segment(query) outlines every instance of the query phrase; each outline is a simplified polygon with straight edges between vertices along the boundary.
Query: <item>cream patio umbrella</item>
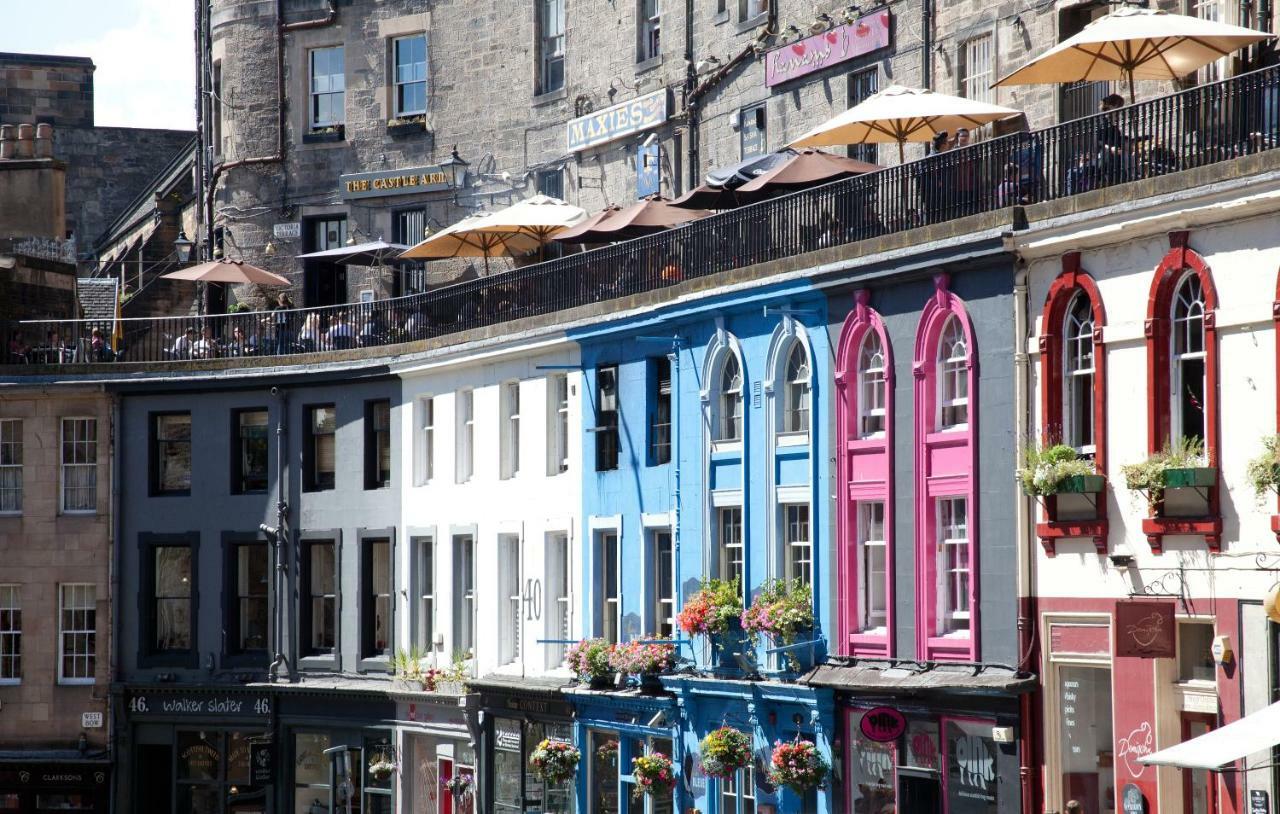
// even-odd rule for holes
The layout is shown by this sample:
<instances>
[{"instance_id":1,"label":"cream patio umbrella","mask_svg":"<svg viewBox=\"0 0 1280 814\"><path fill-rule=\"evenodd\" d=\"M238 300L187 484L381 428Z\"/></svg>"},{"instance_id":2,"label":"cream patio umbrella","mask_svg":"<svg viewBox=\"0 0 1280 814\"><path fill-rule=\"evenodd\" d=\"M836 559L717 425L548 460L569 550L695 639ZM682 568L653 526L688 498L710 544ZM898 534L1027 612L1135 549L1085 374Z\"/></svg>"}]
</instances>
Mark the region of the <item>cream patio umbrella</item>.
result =
<instances>
[{"instance_id":1,"label":"cream patio umbrella","mask_svg":"<svg viewBox=\"0 0 1280 814\"><path fill-rule=\"evenodd\" d=\"M1169 80L1185 76L1244 47L1275 36L1268 33L1195 17L1146 8L1124 7L1094 21L1079 32L996 82L996 86L1112 80L1127 81L1131 104L1134 100L1134 80Z\"/></svg>"},{"instance_id":2,"label":"cream patio umbrella","mask_svg":"<svg viewBox=\"0 0 1280 814\"><path fill-rule=\"evenodd\" d=\"M897 143L900 160L904 160L904 144L909 141L928 142L939 132L951 132L959 128L972 128L1017 115L1019 111L997 105L922 89L893 85L807 132L788 145L794 148L832 146L873 143Z\"/></svg>"},{"instance_id":3,"label":"cream patio umbrella","mask_svg":"<svg viewBox=\"0 0 1280 814\"><path fill-rule=\"evenodd\" d=\"M586 220L589 214L583 209L559 199L540 194L520 201L513 205L489 214L484 222L471 230L486 233L500 233L526 237L534 240L539 251L555 235Z\"/></svg>"},{"instance_id":4,"label":"cream patio umbrella","mask_svg":"<svg viewBox=\"0 0 1280 814\"><path fill-rule=\"evenodd\" d=\"M443 259L459 257L484 257L486 277L489 271L488 258L494 256L508 256L529 252L539 248L541 243L531 235L505 230L493 230L479 228L492 226L493 213L480 213L465 218L428 237L399 256L403 259Z\"/></svg>"}]
</instances>

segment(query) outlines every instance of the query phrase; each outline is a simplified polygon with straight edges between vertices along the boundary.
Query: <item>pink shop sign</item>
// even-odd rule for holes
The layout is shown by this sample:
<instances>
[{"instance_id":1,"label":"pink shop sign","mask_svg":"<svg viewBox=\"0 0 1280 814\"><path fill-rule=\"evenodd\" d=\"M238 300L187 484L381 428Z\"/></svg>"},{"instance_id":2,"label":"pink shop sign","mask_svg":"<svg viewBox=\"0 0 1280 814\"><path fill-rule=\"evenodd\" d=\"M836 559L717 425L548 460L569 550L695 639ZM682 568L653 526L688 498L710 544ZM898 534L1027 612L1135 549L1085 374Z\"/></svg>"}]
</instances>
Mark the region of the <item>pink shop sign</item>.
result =
<instances>
[{"instance_id":1,"label":"pink shop sign","mask_svg":"<svg viewBox=\"0 0 1280 814\"><path fill-rule=\"evenodd\" d=\"M891 18L889 9L885 8L862 17L851 23L834 27L828 30L769 51L765 54L766 86L772 87L889 46Z\"/></svg>"}]
</instances>

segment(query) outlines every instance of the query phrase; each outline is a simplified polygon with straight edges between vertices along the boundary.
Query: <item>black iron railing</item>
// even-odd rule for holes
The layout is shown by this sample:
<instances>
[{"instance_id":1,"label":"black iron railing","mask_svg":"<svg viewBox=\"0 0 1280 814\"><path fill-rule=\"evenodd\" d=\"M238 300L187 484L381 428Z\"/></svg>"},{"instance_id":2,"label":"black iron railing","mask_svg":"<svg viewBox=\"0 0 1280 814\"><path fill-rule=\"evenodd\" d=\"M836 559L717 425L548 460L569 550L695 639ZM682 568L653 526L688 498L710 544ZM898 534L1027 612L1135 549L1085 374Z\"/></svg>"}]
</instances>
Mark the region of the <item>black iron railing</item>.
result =
<instances>
[{"instance_id":1,"label":"black iron railing","mask_svg":"<svg viewBox=\"0 0 1280 814\"><path fill-rule=\"evenodd\" d=\"M1280 144L1280 67L1274 67L1148 101L1110 113L1081 118L1038 131L1008 135L883 170L728 211L662 233L396 299L282 312L110 320L47 320L0 324L10 363L108 361L162 362L225 356L259 356L343 350L419 340L665 287L689 279L1011 206L1046 201L1219 162L1273 148Z\"/></svg>"}]
</instances>

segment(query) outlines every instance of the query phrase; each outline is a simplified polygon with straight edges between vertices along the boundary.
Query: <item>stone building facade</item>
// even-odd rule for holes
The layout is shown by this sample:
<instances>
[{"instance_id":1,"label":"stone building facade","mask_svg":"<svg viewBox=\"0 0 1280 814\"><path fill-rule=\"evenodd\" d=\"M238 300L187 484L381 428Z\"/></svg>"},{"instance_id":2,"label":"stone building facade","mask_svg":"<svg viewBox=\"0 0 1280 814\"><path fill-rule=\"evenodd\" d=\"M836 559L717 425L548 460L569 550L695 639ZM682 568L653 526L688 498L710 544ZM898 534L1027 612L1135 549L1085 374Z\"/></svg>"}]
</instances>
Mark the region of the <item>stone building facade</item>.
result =
<instances>
[{"instance_id":1,"label":"stone building facade","mask_svg":"<svg viewBox=\"0 0 1280 814\"><path fill-rule=\"evenodd\" d=\"M7 810L29 811L36 794L74 797L85 811L107 812L111 630L110 400L99 387L65 387L54 400L40 387L8 388L0 397L0 562L0 742L6 751L0 761L0 805L16 804Z\"/></svg>"}]
</instances>

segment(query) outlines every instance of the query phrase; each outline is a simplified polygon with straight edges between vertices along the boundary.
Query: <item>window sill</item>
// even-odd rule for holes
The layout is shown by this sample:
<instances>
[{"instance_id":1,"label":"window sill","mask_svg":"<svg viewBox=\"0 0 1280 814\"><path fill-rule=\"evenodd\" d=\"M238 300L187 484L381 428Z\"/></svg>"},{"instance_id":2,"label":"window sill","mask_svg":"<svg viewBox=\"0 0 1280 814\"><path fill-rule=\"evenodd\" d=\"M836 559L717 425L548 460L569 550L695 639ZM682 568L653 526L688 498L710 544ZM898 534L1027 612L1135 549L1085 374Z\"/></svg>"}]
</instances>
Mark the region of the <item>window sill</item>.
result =
<instances>
[{"instance_id":1,"label":"window sill","mask_svg":"<svg viewBox=\"0 0 1280 814\"><path fill-rule=\"evenodd\" d=\"M888 657L890 653L890 645L886 628L875 628L860 632L849 634L847 642L847 649L848 655L857 656Z\"/></svg>"},{"instance_id":2,"label":"window sill","mask_svg":"<svg viewBox=\"0 0 1280 814\"><path fill-rule=\"evenodd\" d=\"M20 686L23 680L19 679L0 679L0 687L15 686Z\"/></svg>"},{"instance_id":3,"label":"window sill","mask_svg":"<svg viewBox=\"0 0 1280 814\"><path fill-rule=\"evenodd\" d=\"M75 687L92 686L97 683L96 678L86 678L82 679L57 679L56 685L64 687Z\"/></svg>"},{"instance_id":4,"label":"window sill","mask_svg":"<svg viewBox=\"0 0 1280 814\"><path fill-rule=\"evenodd\" d=\"M742 453L743 445L742 440L725 440L723 441L713 441L711 444L711 450L712 454Z\"/></svg>"},{"instance_id":5,"label":"window sill","mask_svg":"<svg viewBox=\"0 0 1280 814\"><path fill-rule=\"evenodd\" d=\"M251 496L260 496L269 494L268 490L242 490L238 491L233 491L229 494L234 497Z\"/></svg>"},{"instance_id":6,"label":"window sill","mask_svg":"<svg viewBox=\"0 0 1280 814\"><path fill-rule=\"evenodd\" d=\"M1210 553L1216 554L1221 552L1222 516L1184 517L1148 517L1142 519L1142 532L1146 537L1153 553L1158 554L1163 553L1163 537L1172 535L1203 536Z\"/></svg>"},{"instance_id":7,"label":"window sill","mask_svg":"<svg viewBox=\"0 0 1280 814\"><path fill-rule=\"evenodd\" d=\"M396 123L387 122L386 131L389 136L396 137L407 137L417 135L430 135L432 131L426 126L425 114L416 114L407 120Z\"/></svg>"},{"instance_id":8,"label":"window sill","mask_svg":"<svg viewBox=\"0 0 1280 814\"><path fill-rule=\"evenodd\" d=\"M59 512L59 516L66 517L92 517L97 515L98 513L96 509L92 510L63 510Z\"/></svg>"},{"instance_id":9,"label":"window sill","mask_svg":"<svg viewBox=\"0 0 1280 814\"><path fill-rule=\"evenodd\" d=\"M365 657L360 660L357 666L357 671L361 673L392 673L389 656L376 656L374 657Z\"/></svg>"},{"instance_id":10,"label":"window sill","mask_svg":"<svg viewBox=\"0 0 1280 814\"><path fill-rule=\"evenodd\" d=\"M711 18L712 25L719 25L728 22L730 18L729 10L726 10L718 12Z\"/></svg>"},{"instance_id":11,"label":"window sill","mask_svg":"<svg viewBox=\"0 0 1280 814\"><path fill-rule=\"evenodd\" d=\"M338 125L335 130L328 132L324 132L310 131L302 135L302 142L304 145L311 144L331 144L345 142L345 129L344 125Z\"/></svg>"},{"instance_id":12,"label":"window sill","mask_svg":"<svg viewBox=\"0 0 1280 814\"><path fill-rule=\"evenodd\" d=\"M302 671L331 671L339 669L340 663L340 655L336 654L314 655L301 657L298 662L298 669Z\"/></svg>"},{"instance_id":13,"label":"window sill","mask_svg":"<svg viewBox=\"0 0 1280 814\"><path fill-rule=\"evenodd\" d=\"M155 491L150 494L150 497L154 498L191 497L191 490L174 490L172 491Z\"/></svg>"},{"instance_id":14,"label":"window sill","mask_svg":"<svg viewBox=\"0 0 1280 814\"><path fill-rule=\"evenodd\" d=\"M779 433L777 437L777 447L796 447L807 446L809 442L809 435L807 431L804 432L797 432Z\"/></svg>"},{"instance_id":15,"label":"window sill","mask_svg":"<svg viewBox=\"0 0 1280 814\"><path fill-rule=\"evenodd\" d=\"M542 93L535 93L531 102L532 107L541 107L565 100L567 97L567 87L561 87L559 89Z\"/></svg>"},{"instance_id":16,"label":"window sill","mask_svg":"<svg viewBox=\"0 0 1280 814\"><path fill-rule=\"evenodd\" d=\"M768 11L759 14L751 18L738 22L735 28L735 34L743 34L764 24L768 21Z\"/></svg>"},{"instance_id":17,"label":"window sill","mask_svg":"<svg viewBox=\"0 0 1280 814\"><path fill-rule=\"evenodd\" d=\"M0 513L0 519L7 518L19 518L23 516L23 511L4 511Z\"/></svg>"},{"instance_id":18,"label":"window sill","mask_svg":"<svg viewBox=\"0 0 1280 814\"><path fill-rule=\"evenodd\" d=\"M661 54L656 55L656 56L637 62L635 66L635 73L637 76L657 68L662 65L663 58Z\"/></svg>"}]
</instances>

